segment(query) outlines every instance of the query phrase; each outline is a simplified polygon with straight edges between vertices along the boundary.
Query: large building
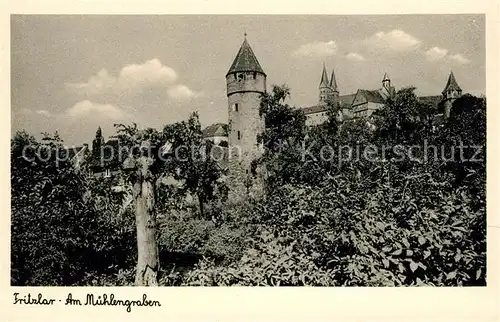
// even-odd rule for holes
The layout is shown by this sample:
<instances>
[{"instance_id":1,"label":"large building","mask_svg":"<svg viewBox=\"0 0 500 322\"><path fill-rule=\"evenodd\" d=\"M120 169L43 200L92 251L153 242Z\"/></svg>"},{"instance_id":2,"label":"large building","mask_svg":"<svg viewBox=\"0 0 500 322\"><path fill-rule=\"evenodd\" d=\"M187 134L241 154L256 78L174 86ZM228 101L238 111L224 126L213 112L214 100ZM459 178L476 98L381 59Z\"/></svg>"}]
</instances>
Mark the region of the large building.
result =
<instances>
[{"instance_id":1,"label":"large building","mask_svg":"<svg viewBox=\"0 0 500 322\"><path fill-rule=\"evenodd\" d=\"M380 88L372 90L363 89L359 89L354 93L343 95L339 95L339 89L334 71L332 72L329 80L325 65L323 65L323 69L319 86L319 99L317 104L312 106L304 107L303 110L307 118L307 125L317 125L323 123L327 118L328 103L335 104L341 107L338 117L342 120L364 117L369 117L375 111L381 109L384 105L387 99L396 93L395 87L391 85L391 81L386 72L383 77ZM430 104L435 108L437 113L442 113L446 119L449 115L453 101L462 96L462 91L457 82L452 71L441 95L419 97L422 101Z\"/></svg>"}]
</instances>

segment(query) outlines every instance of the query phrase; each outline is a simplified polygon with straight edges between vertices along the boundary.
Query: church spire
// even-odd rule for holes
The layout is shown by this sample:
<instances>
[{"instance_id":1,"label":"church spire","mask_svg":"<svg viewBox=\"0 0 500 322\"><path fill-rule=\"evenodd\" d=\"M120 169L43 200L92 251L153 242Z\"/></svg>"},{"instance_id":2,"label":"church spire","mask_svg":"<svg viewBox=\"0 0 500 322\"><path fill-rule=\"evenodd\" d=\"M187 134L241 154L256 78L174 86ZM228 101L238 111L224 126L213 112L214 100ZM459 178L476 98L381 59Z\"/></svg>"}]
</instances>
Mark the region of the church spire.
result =
<instances>
[{"instance_id":1,"label":"church spire","mask_svg":"<svg viewBox=\"0 0 500 322\"><path fill-rule=\"evenodd\" d=\"M331 86L329 84L328 77L325 65L323 62L323 68L321 80L319 87L320 88L327 87Z\"/></svg>"},{"instance_id":2,"label":"church spire","mask_svg":"<svg viewBox=\"0 0 500 322\"><path fill-rule=\"evenodd\" d=\"M384 76L382 82L382 86L388 90L389 90L391 86L390 81L390 79L387 73L385 71Z\"/></svg>"},{"instance_id":3,"label":"church spire","mask_svg":"<svg viewBox=\"0 0 500 322\"><path fill-rule=\"evenodd\" d=\"M332 71L330 81L330 86L333 91L336 92L338 91L336 79L334 71L334 69L332 69Z\"/></svg>"}]
</instances>

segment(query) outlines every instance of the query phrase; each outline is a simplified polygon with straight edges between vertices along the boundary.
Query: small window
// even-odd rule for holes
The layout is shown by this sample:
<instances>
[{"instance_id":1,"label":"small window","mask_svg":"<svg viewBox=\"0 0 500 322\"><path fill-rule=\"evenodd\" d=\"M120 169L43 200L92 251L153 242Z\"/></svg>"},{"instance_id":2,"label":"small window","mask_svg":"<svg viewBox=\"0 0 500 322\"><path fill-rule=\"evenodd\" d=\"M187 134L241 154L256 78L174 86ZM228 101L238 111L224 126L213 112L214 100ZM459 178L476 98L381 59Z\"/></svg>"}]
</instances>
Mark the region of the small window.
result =
<instances>
[{"instance_id":1,"label":"small window","mask_svg":"<svg viewBox=\"0 0 500 322\"><path fill-rule=\"evenodd\" d=\"M238 112L239 111L239 107L238 103L235 103L234 106L234 111Z\"/></svg>"},{"instance_id":2,"label":"small window","mask_svg":"<svg viewBox=\"0 0 500 322\"><path fill-rule=\"evenodd\" d=\"M256 72L253 72L253 79L256 79Z\"/></svg>"},{"instance_id":3,"label":"small window","mask_svg":"<svg viewBox=\"0 0 500 322\"><path fill-rule=\"evenodd\" d=\"M241 135L240 131L237 131L237 139L240 140L241 139Z\"/></svg>"},{"instance_id":4,"label":"small window","mask_svg":"<svg viewBox=\"0 0 500 322\"><path fill-rule=\"evenodd\" d=\"M241 81L245 79L245 74L241 73L239 74L237 74L238 81Z\"/></svg>"},{"instance_id":5,"label":"small window","mask_svg":"<svg viewBox=\"0 0 500 322\"><path fill-rule=\"evenodd\" d=\"M110 169L106 169L104 175L104 177L111 177L111 173Z\"/></svg>"}]
</instances>

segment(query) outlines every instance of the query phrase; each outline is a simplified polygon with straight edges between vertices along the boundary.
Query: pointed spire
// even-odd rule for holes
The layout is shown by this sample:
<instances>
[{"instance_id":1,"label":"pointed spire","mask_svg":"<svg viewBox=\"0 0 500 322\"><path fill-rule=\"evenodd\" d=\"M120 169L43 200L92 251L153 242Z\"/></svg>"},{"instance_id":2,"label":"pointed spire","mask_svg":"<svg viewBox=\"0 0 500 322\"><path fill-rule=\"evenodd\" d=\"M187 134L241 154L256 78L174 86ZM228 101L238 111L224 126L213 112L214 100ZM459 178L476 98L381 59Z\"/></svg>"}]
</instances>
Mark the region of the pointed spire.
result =
<instances>
[{"instance_id":1,"label":"pointed spire","mask_svg":"<svg viewBox=\"0 0 500 322\"><path fill-rule=\"evenodd\" d=\"M333 91L337 91L337 84L335 75L334 70L333 68L332 71L330 81L330 87Z\"/></svg>"},{"instance_id":2,"label":"pointed spire","mask_svg":"<svg viewBox=\"0 0 500 322\"><path fill-rule=\"evenodd\" d=\"M260 65L257 59L246 38L246 31L245 34L245 38L231 66L227 74L238 72L258 72L266 75Z\"/></svg>"},{"instance_id":3,"label":"pointed spire","mask_svg":"<svg viewBox=\"0 0 500 322\"><path fill-rule=\"evenodd\" d=\"M328 75L327 74L326 68L324 62L323 64L323 68L321 81L319 86L320 88L325 87L329 87Z\"/></svg>"},{"instance_id":4,"label":"pointed spire","mask_svg":"<svg viewBox=\"0 0 500 322\"><path fill-rule=\"evenodd\" d=\"M454 75L452 71L451 71L447 82L445 87L443 91L443 94L450 90L462 91L456 80Z\"/></svg>"},{"instance_id":5,"label":"pointed spire","mask_svg":"<svg viewBox=\"0 0 500 322\"><path fill-rule=\"evenodd\" d=\"M101 137L102 135L102 130L100 126L99 126L96 132L96 137Z\"/></svg>"},{"instance_id":6,"label":"pointed spire","mask_svg":"<svg viewBox=\"0 0 500 322\"><path fill-rule=\"evenodd\" d=\"M390 79L387 73L385 73L383 78L383 82L388 81L390 81Z\"/></svg>"}]
</instances>

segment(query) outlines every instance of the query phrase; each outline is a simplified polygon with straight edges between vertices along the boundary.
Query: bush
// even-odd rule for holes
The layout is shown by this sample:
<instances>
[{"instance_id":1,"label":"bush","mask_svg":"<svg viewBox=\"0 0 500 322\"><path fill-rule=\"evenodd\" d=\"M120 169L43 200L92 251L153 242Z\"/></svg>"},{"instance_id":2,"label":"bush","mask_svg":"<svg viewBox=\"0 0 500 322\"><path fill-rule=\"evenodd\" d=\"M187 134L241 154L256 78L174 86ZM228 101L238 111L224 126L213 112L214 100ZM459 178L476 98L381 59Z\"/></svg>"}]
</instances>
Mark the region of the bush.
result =
<instances>
[{"instance_id":1,"label":"bush","mask_svg":"<svg viewBox=\"0 0 500 322\"><path fill-rule=\"evenodd\" d=\"M247 233L253 232L243 256L239 261L223 266L207 259L201 261L183 282L188 285L318 285L373 286L422 285L448 286L459 285L485 285L486 254L485 243L485 207L473 211L474 199L467 189L453 187L449 181L439 182L429 174L421 173L412 177L398 172L390 177L391 182L382 179L372 183L365 179L355 180L347 176L338 175L320 186L294 185L285 185L258 205L259 210L247 221L254 229L246 229ZM381 167L378 178L387 178L387 170Z\"/></svg>"},{"instance_id":2,"label":"bush","mask_svg":"<svg viewBox=\"0 0 500 322\"><path fill-rule=\"evenodd\" d=\"M240 258L242 254L243 242L242 235L244 235L243 229L226 223L218 224L210 220L200 219L194 217L188 212L182 212L162 216L159 225L160 236L159 243L162 249L166 251L210 257L219 262L229 263Z\"/></svg>"}]
</instances>

